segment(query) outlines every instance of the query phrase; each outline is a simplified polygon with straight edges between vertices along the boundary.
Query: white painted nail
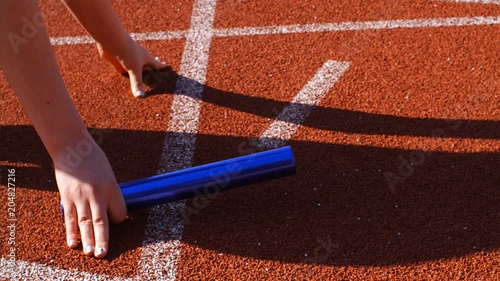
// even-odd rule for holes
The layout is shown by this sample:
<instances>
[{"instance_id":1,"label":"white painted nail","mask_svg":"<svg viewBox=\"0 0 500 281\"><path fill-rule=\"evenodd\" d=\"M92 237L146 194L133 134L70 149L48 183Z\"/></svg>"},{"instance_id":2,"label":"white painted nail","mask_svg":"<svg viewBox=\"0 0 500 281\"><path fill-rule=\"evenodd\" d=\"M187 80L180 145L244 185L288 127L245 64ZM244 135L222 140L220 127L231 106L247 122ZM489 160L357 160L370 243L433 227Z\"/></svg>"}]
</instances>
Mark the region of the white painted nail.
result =
<instances>
[{"instance_id":1,"label":"white painted nail","mask_svg":"<svg viewBox=\"0 0 500 281\"><path fill-rule=\"evenodd\" d=\"M103 248L99 248L95 251L95 255L100 255L104 253L104 249Z\"/></svg>"},{"instance_id":2,"label":"white painted nail","mask_svg":"<svg viewBox=\"0 0 500 281\"><path fill-rule=\"evenodd\" d=\"M77 244L76 240L71 240L69 241L68 242L68 246L71 247L75 247Z\"/></svg>"},{"instance_id":3,"label":"white painted nail","mask_svg":"<svg viewBox=\"0 0 500 281\"><path fill-rule=\"evenodd\" d=\"M89 245L88 244L85 248L85 253L88 253L86 254L93 252L94 249L93 246Z\"/></svg>"},{"instance_id":4,"label":"white painted nail","mask_svg":"<svg viewBox=\"0 0 500 281\"><path fill-rule=\"evenodd\" d=\"M159 57L155 57L155 60L159 62L160 60L160 58Z\"/></svg>"},{"instance_id":5,"label":"white painted nail","mask_svg":"<svg viewBox=\"0 0 500 281\"><path fill-rule=\"evenodd\" d=\"M136 90L135 95L135 97L145 97L145 92L142 90Z\"/></svg>"}]
</instances>

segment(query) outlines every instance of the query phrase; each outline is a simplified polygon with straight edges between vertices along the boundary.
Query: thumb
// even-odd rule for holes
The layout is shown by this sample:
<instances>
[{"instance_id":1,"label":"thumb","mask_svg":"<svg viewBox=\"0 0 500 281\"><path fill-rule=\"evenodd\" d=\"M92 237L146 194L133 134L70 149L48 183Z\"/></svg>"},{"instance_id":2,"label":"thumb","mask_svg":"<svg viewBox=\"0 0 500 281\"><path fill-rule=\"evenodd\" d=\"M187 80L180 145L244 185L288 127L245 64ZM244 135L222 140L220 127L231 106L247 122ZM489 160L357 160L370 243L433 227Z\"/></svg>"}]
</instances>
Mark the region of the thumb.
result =
<instances>
[{"instance_id":1,"label":"thumb","mask_svg":"<svg viewBox=\"0 0 500 281\"><path fill-rule=\"evenodd\" d=\"M128 72L131 86L132 93L135 97L140 98L145 97L144 84L143 86L142 79L142 69L135 69Z\"/></svg>"},{"instance_id":2,"label":"thumb","mask_svg":"<svg viewBox=\"0 0 500 281\"><path fill-rule=\"evenodd\" d=\"M124 198L119 187L115 186L109 200L108 205L108 213L109 219L111 223L119 223L125 220L127 214L127 210Z\"/></svg>"}]
</instances>

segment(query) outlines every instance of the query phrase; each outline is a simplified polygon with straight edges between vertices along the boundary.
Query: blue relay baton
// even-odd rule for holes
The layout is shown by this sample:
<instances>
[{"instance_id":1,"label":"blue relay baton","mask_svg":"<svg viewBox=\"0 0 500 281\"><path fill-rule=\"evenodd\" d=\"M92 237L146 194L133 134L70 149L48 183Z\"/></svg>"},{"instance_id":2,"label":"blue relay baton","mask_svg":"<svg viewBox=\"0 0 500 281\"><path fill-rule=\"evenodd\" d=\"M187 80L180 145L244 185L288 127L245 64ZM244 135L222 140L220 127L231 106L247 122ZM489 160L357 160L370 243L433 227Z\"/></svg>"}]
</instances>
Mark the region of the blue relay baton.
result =
<instances>
[{"instance_id":1,"label":"blue relay baton","mask_svg":"<svg viewBox=\"0 0 500 281\"><path fill-rule=\"evenodd\" d=\"M151 207L179 200L193 198L201 195L209 197L226 190L287 176L292 175L296 173L294 156L291 147L287 146L279 148L198 166L119 184L126 203L127 211ZM65 212L61 201L61 211Z\"/></svg>"}]
</instances>

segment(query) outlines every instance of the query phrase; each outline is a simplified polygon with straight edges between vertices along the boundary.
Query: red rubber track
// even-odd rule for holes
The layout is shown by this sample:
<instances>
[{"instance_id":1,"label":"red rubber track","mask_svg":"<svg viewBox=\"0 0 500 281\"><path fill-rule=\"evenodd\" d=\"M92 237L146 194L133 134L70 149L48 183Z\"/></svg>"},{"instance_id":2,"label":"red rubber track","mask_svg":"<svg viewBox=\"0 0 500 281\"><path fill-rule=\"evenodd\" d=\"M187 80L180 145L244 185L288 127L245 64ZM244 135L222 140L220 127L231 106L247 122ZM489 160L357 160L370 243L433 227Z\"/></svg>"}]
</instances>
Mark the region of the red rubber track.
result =
<instances>
[{"instance_id":1,"label":"red rubber track","mask_svg":"<svg viewBox=\"0 0 500 281\"><path fill-rule=\"evenodd\" d=\"M498 25L370 30L213 38L193 164L197 165L240 155L239 146L249 147L327 60L348 61L350 66L289 141L297 161L297 176L234 190L217 196L184 226L177 269L178 280L500 280L500 172L500 46ZM15 167L17 180L17 260L120 277L135 277L149 210L132 213L129 221L111 228L111 253L103 260L85 257L80 250L66 249L58 195L50 159L1 71L1 197L6 198L6 169ZM150 176L157 173L173 100L176 75L171 75L146 99L134 99L130 92L128 79L115 74L110 66L100 60L95 46L88 44L55 46L54 51L71 95L90 130L103 138L101 144L109 158L119 182ZM500 16L500 6L439 1L267 1L221 1L217 2L214 27L220 28L317 23L455 17ZM185 30L189 28L193 1L111 1L127 30L136 33ZM51 37L86 35L58 0L40 1ZM140 41L152 54L165 60L175 72L179 71L185 40ZM398 167L417 153L425 156L411 174L390 188L384 175L398 173ZM7 211L1 211L2 257L7 256ZM435 129L444 132L440 138L432 136ZM323 248L324 241L330 241L330 247Z\"/></svg>"}]
</instances>

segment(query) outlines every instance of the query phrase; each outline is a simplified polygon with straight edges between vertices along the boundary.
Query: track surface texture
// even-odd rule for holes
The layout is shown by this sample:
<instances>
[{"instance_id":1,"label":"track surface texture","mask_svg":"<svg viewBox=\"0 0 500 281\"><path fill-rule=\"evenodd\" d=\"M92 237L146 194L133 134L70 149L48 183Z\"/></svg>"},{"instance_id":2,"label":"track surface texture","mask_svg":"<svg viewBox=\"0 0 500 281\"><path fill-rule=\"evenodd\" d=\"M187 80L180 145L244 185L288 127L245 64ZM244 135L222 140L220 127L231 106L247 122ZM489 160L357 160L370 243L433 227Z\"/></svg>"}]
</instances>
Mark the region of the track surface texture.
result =
<instances>
[{"instance_id":1,"label":"track surface texture","mask_svg":"<svg viewBox=\"0 0 500 281\"><path fill-rule=\"evenodd\" d=\"M111 250L104 260L85 257L80 250L66 249L58 194L50 159L1 71L1 133L1 241L0 280L450 280L500 280L500 5L498 1L381 0L361 1L179 0L111 1L124 25L154 56L159 56L171 66L153 78L147 99L134 99L129 92L129 82L100 60L94 45L58 0L39 1L63 76L78 110L108 156L119 183L287 144L292 146L296 159L298 175L217 194L130 213L130 220L111 228ZM10 248L8 242L7 179L9 169L16 169L16 263L7 265Z\"/></svg>"}]
</instances>

